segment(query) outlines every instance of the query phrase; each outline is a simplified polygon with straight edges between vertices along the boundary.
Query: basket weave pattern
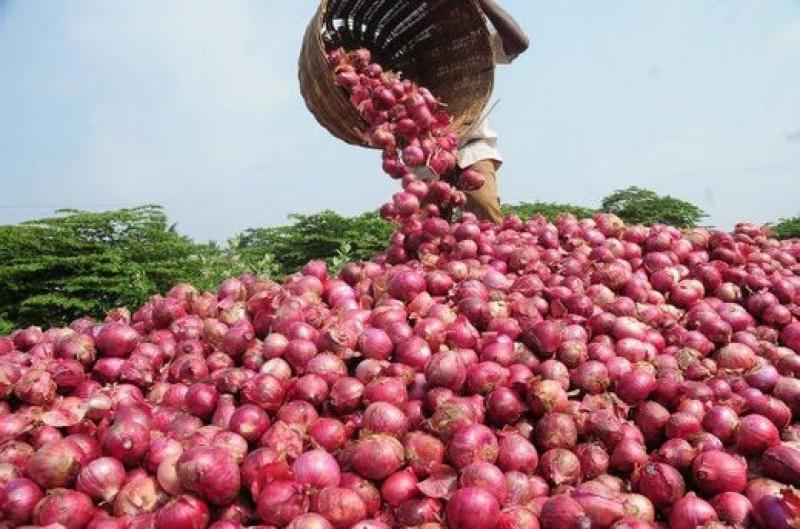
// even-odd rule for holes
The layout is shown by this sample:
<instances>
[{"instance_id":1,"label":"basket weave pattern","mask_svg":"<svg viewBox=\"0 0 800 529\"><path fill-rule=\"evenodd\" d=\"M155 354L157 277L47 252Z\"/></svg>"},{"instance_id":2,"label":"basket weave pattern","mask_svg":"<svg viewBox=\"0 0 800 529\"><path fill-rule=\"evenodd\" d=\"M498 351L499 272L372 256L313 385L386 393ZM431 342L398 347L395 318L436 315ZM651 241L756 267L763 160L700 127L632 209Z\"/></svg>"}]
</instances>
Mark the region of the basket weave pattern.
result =
<instances>
[{"instance_id":1,"label":"basket weave pattern","mask_svg":"<svg viewBox=\"0 0 800 529\"><path fill-rule=\"evenodd\" d=\"M299 62L299 76L301 91L308 107L320 123L335 136L351 144L366 146L365 135L369 127L352 106L343 90L336 86L326 61L326 49L342 46L349 51L363 46L371 51L375 60L388 70L393 70L427 88L445 103L454 119L454 129L462 135L480 118L492 91L494 78L494 64L491 40L479 7L471 1L459 0L323 0L306 32Z\"/></svg>"}]
</instances>

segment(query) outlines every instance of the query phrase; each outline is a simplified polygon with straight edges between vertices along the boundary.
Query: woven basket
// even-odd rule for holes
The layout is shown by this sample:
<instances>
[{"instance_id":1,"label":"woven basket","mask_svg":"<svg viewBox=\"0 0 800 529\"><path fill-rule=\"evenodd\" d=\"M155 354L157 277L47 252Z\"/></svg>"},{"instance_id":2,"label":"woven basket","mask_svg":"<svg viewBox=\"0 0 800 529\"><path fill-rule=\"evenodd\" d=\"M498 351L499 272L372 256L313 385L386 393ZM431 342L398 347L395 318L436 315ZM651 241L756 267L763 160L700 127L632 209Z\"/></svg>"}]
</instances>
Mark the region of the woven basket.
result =
<instances>
[{"instance_id":1,"label":"woven basket","mask_svg":"<svg viewBox=\"0 0 800 529\"><path fill-rule=\"evenodd\" d=\"M343 90L334 84L334 77L326 64L326 49L342 46L347 50L365 47L371 51L375 60L386 69L401 72L404 76L428 88L447 105L448 111L454 118L454 129L461 134L467 132L480 117L492 92L494 77L494 63L491 39L479 7L473 1L459 0L322 0L320 7L307 29L299 62L299 76L301 91L308 107L319 122L335 136L351 144L366 146L364 139L368 126L352 106Z\"/></svg>"}]
</instances>

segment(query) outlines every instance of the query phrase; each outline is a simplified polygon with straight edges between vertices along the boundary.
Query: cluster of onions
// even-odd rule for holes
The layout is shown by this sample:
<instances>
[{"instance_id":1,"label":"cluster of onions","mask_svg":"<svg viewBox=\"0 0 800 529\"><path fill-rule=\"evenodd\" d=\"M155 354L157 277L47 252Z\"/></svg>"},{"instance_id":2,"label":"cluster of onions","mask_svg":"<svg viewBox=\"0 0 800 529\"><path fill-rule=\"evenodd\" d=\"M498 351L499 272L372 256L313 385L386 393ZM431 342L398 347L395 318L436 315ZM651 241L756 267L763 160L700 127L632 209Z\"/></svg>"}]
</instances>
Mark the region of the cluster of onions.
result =
<instances>
[{"instance_id":1,"label":"cluster of onions","mask_svg":"<svg viewBox=\"0 0 800 529\"><path fill-rule=\"evenodd\" d=\"M400 224L423 220L429 218L441 220L452 208L465 205L466 197L462 191L474 191L485 185L485 177L473 170L456 171L458 138L452 127L452 117L437 98L427 89L391 71L384 71L381 65L373 62L370 51L364 48L347 53L342 47L329 52L327 56L328 64L335 76L335 83L346 92L351 103L370 128L365 142L373 147L382 149L382 169L391 177L402 181L403 189L381 208L381 215ZM425 182L417 177L419 168L425 168L436 177L435 181ZM430 222L440 230L446 231L447 222Z\"/></svg>"},{"instance_id":2,"label":"cluster of onions","mask_svg":"<svg viewBox=\"0 0 800 529\"><path fill-rule=\"evenodd\" d=\"M115 309L102 322L83 317L64 328L24 328L0 339L0 529L29 526L74 529L238 529L243 527L306 529L585 529L793 528L800 523L800 362L800 241L777 241L757 225L741 224L732 232L625 225L614 215L522 219L510 215L498 226L465 214L451 224L433 215L403 219L386 252L367 262L347 263L334 275L323 262L313 261L280 283L247 275L225 280L214 294L180 284L134 311ZM368 78L388 82L363 54L354 54Z\"/></svg>"}]
</instances>

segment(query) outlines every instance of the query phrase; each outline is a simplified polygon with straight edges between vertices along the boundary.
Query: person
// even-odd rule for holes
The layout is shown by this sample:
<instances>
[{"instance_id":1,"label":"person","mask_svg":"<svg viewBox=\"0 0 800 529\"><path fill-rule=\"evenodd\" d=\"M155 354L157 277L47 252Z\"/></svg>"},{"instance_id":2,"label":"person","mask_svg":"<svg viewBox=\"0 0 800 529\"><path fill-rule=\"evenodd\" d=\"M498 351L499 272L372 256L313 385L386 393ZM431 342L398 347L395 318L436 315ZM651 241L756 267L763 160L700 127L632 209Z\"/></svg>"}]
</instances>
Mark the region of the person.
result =
<instances>
[{"instance_id":1,"label":"person","mask_svg":"<svg viewBox=\"0 0 800 529\"><path fill-rule=\"evenodd\" d=\"M460 141L458 147L458 170L462 171L471 169L483 175L486 182L479 190L466 192L467 200L465 210L474 213L480 220L490 220L496 223L501 221L503 217L501 212L497 178L497 172L503 161L497 146L498 136L490 127L486 118L477 123ZM495 63L499 65L509 65L529 48L529 39L516 20L494 0L477 0L487 19L492 40Z\"/></svg>"}]
</instances>

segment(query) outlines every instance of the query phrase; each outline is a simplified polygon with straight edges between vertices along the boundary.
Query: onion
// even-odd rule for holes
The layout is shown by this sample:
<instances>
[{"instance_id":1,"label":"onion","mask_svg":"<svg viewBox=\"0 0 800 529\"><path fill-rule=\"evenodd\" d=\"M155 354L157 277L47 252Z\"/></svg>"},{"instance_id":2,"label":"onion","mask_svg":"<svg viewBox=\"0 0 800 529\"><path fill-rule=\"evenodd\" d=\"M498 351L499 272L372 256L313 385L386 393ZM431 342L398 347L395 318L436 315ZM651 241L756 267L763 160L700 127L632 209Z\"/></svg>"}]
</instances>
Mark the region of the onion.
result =
<instances>
[{"instance_id":1,"label":"onion","mask_svg":"<svg viewBox=\"0 0 800 529\"><path fill-rule=\"evenodd\" d=\"M297 484L307 485L315 489L320 490L326 487L338 486L341 478L340 469L338 464L331 454L321 449L316 449L304 453L295 461L292 467Z\"/></svg>"},{"instance_id":2,"label":"onion","mask_svg":"<svg viewBox=\"0 0 800 529\"><path fill-rule=\"evenodd\" d=\"M270 425L268 416L265 411L254 405L245 404L234 411L230 417L228 426L232 432L239 434L248 442L252 442L260 438L266 431Z\"/></svg>"},{"instance_id":3,"label":"onion","mask_svg":"<svg viewBox=\"0 0 800 529\"><path fill-rule=\"evenodd\" d=\"M154 526L155 529L204 529L208 524L210 516L208 508L203 502L192 496L188 495L182 495L172 500L159 510L155 515Z\"/></svg>"},{"instance_id":4,"label":"onion","mask_svg":"<svg viewBox=\"0 0 800 529\"><path fill-rule=\"evenodd\" d=\"M82 468L77 477L76 486L77 490L87 495L94 500L111 503L119 490L125 478L125 470L123 465L118 460L108 457L103 457L92 461Z\"/></svg>"},{"instance_id":5,"label":"onion","mask_svg":"<svg viewBox=\"0 0 800 529\"><path fill-rule=\"evenodd\" d=\"M55 489L37 503L33 513L33 520L36 525L45 526L52 524L60 524L66 529L82 529L88 524L93 515L93 506L89 497L79 492L66 489Z\"/></svg>"},{"instance_id":6,"label":"onion","mask_svg":"<svg viewBox=\"0 0 800 529\"><path fill-rule=\"evenodd\" d=\"M138 465L147 451L150 436L148 426L139 421L128 419L115 421L108 430L106 430L101 439L102 449L105 454L118 460L129 467Z\"/></svg>"},{"instance_id":7,"label":"onion","mask_svg":"<svg viewBox=\"0 0 800 529\"><path fill-rule=\"evenodd\" d=\"M444 461L445 446L440 439L424 433L415 431L407 434L404 439L405 459L416 475L420 478L426 478L430 473L433 466Z\"/></svg>"},{"instance_id":8,"label":"onion","mask_svg":"<svg viewBox=\"0 0 800 529\"><path fill-rule=\"evenodd\" d=\"M129 478L120 489L115 498L114 505L114 514L117 516L134 516L142 514L155 512L165 501L164 493L159 487L156 480L142 472L135 471Z\"/></svg>"},{"instance_id":9,"label":"onion","mask_svg":"<svg viewBox=\"0 0 800 529\"><path fill-rule=\"evenodd\" d=\"M766 476L793 485L800 483L800 451L795 445L785 444L773 445L763 453L760 460L763 471Z\"/></svg>"},{"instance_id":10,"label":"onion","mask_svg":"<svg viewBox=\"0 0 800 529\"><path fill-rule=\"evenodd\" d=\"M41 489L31 480L24 478L17 478L11 480L5 484L2 491L0 491L0 512L2 512L5 519L17 525L23 525L29 521L38 502L42 499L44 495Z\"/></svg>"},{"instance_id":11,"label":"onion","mask_svg":"<svg viewBox=\"0 0 800 529\"><path fill-rule=\"evenodd\" d=\"M579 503L569 496L563 495L559 495L551 498L543 505L540 516L540 520L542 529L584 529L591 525L591 520L587 515Z\"/></svg>"},{"instance_id":12,"label":"onion","mask_svg":"<svg viewBox=\"0 0 800 529\"><path fill-rule=\"evenodd\" d=\"M376 402L369 405L364 412L363 424L363 428L368 432L379 434L386 434L398 437L402 436L406 432L409 427L409 422L404 412L395 406L386 402Z\"/></svg>"},{"instance_id":13,"label":"onion","mask_svg":"<svg viewBox=\"0 0 800 529\"><path fill-rule=\"evenodd\" d=\"M739 422L739 417L733 409L727 406L720 405L712 408L704 415L702 425L708 432L716 436L723 443L729 442L733 437Z\"/></svg>"},{"instance_id":14,"label":"onion","mask_svg":"<svg viewBox=\"0 0 800 529\"><path fill-rule=\"evenodd\" d=\"M636 468L647 463L647 453L644 447L639 441L632 439L624 439L619 442L610 455L609 466L613 469L623 474L630 474Z\"/></svg>"},{"instance_id":15,"label":"onion","mask_svg":"<svg viewBox=\"0 0 800 529\"><path fill-rule=\"evenodd\" d=\"M680 473L673 467L663 463L651 462L634 472L631 483L634 491L645 496L653 503L656 508L666 508L682 497L685 491L685 483Z\"/></svg>"},{"instance_id":16,"label":"onion","mask_svg":"<svg viewBox=\"0 0 800 529\"><path fill-rule=\"evenodd\" d=\"M460 469L476 461L482 461L493 462L497 459L499 448L497 439L494 434L488 427L478 424L470 424L457 429L448 448L448 457L455 467Z\"/></svg>"},{"instance_id":17,"label":"onion","mask_svg":"<svg viewBox=\"0 0 800 529\"><path fill-rule=\"evenodd\" d=\"M581 468L579 459L570 451L562 448L557 448L546 451L541 457L539 467L539 473L550 483L555 486L568 485L573 485L578 483L581 478Z\"/></svg>"},{"instance_id":18,"label":"onion","mask_svg":"<svg viewBox=\"0 0 800 529\"><path fill-rule=\"evenodd\" d=\"M747 465L744 461L726 453L712 450L701 453L697 456L692 464L692 473L693 479L699 489L706 494L714 495L726 492L742 492L747 484Z\"/></svg>"},{"instance_id":19,"label":"onion","mask_svg":"<svg viewBox=\"0 0 800 529\"><path fill-rule=\"evenodd\" d=\"M319 493L314 499L314 510L328 520L335 529L347 529L366 517L366 508L364 503L356 492L346 488L334 487L327 487L319 492Z\"/></svg>"},{"instance_id":20,"label":"onion","mask_svg":"<svg viewBox=\"0 0 800 529\"><path fill-rule=\"evenodd\" d=\"M625 513L623 501L614 493L597 488L584 485L580 485L572 492L571 496L581 507L584 511L586 515L591 521L593 527L607 528L615 521L623 516Z\"/></svg>"},{"instance_id":21,"label":"onion","mask_svg":"<svg viewBox=\"0 0 800 529\"><path fill-rule=\"evenodd\" d=\"M569 415L562 413L549 413L543 417L537 422L534 434L536 445L543 450L548 450L554 448L573 448L577 442L577 429L573 420Z\"/></svg>"},{"instance_id":22,"label":"onion","mask_svg":"<svg viewBox=\"0 0 800 529\"><path fill-rule=\"evenodd\" d=\"M465 487L456 491L447 503L446 513L449 529L473 529L494 528L497 524L500 514L499 504L494 496L486 490L475 487Z\"/></svg>"},{"instance_id":23,"label":"onion","mask_svg":"<svg viewBox=\"0 0 800 529\"><path fill-rule=\"evenodd\" d=\"M734 434L734 440L737 450L743 454L748 455L758 454L770 447L779 443L780 439L780 434L774 424L765 417L757 414L752 414L741 418L738 426Z\"/></svg>"},{"instance_id":24,"label":"onion","mask_svg":"<svg viewBox=\"0 0 800 529\"><path fill-rule=\"evenodd\" d=\"M694 493L690 492L687 495L675 502L669 513L669 523L670 529L694 529L707 523L718 519L714 508L707 502L697 497Z\"/></svg>"},{"instance_id":25,"label":"onion","mask_svg":"<svg viewBox=\"0 0 800 529\"><path fill-rule=\"evenodd\" d=\"M740 526L749 526L751 517L752 506L749 500L741 494L736 492L724 492L709 500L721 521Z\"/></svg>"},{"instance_id":26,"label":"onion","mask_svg":"<svg viewBox=\"0 0 800 529\"><path fill-rule=\"evenodd\" d=\"M353 455L353 468L361 475L369 479L378 480L385 478L396 471L402 466L404 458L404 450L399 441L393 437L385 435L374 435L363 438L356 443Z\"/></svg>"},{"instance_id":27,"label":"onion","mask_svg":"<svg viewBox=\"0 0 800 529\"><path fill-rule=\"evenodd\" d=\"M28 462L27 471L28 476L42 488L47 489L69 486L77 476L80 468L83 455L80 449L76 444L66 440L57 440L45 445L35 452Z\"/></svg>"},{"instance_id":28,"label":"onion","mask_svg":"<svg viewBox=\"0 0 800 529\"><path fill-rule=\"evenodd\" d=\"M392 507L396 507L408 500L419 496L418 481L414 473L407 470L403 470L390 475L383 482L380 489L382 498Z\"/></svg>"},{"instance_id":29,"label":"onion","mask_svg":"<svg viewBox=\"0 0 800 529\"><path fill-rule=\"evenodd\" d=\"M178 460L176 468L180 482L185 490L196 493L205 500L215 505L224 505L231 502L238 493L240 485L240 472L233 455L223 449L208 447L196 447L185 450Z\"/></svg>"},{"instance_id":30,"label":"onion","mask_svg":"<svg viewBox=\"0 0 800 529\"><path fill-rule=\"evenodd\" d=\"M287 527L287 529L333 529L331 523L321 515L314 513L306 513L295 518Z\"/></svg>"}]
</instances>

